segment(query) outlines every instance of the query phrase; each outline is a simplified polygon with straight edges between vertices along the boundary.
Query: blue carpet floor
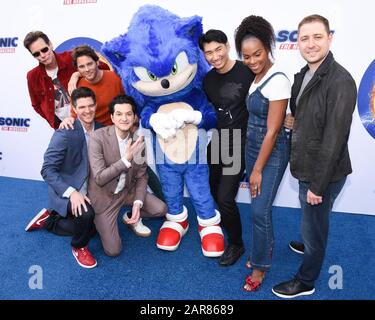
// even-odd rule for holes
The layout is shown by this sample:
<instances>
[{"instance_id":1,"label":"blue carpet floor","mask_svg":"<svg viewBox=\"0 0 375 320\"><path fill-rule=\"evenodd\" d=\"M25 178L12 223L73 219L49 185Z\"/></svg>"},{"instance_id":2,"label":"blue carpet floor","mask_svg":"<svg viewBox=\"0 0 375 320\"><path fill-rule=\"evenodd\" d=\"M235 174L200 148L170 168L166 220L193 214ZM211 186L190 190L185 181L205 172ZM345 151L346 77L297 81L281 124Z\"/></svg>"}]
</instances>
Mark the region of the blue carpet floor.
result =
<instances>
[{"instance_id":1,"label":"blue carpet floor","mask_svg":"<svg viewBox=\"0 0 375 320\"><path fill-rule=\"evenodd\" d=\"M191 225L178 250L174 252L165 252L156 248L155 243L162 219L150 220L145 222L154 231L150 238L138 238L120 222L120 231L123 242L123 251L120 256L113 258L105 256L98 235L90 242L90 249L98 261L98 267L90 270L79 267L71 253L69 237L59 237L42 230L26 233L24 228L35 213L47 205L47 188L45 183L41 182L0 177L0 209L2 220L0 231L0 241L2 248L0 258L0 299L86 299L167 300L171 299L234 300L248 300L279 299L271 293L272 286L293 276L301 261L301 256L288 250L288 241L299 236L300 211L296 209L274 207L274 224L276 241L272 269L268 274L261 289L253 294L242 291L243 280L249 271L244 267L249 250L250 235L249 226L249 206L244 204L240 205L247 251L234 266L227 268L219 267L217 259L203 257L201 252L196 220L192 213L189 218ZM339 213L332 213L331 226L327 253L320 277L316 284L316 294L298 300L375 299L374 252L375 216L369 216ZM343 289L330 290L330 277L335 275L328 272L332 266L341 266L343 274ZM42 289L30 289L29 281L33 274L28 271L33 266L39 266L43 272ZM186 205L191 209L190 201L186 198Z\"/></svg>"}]
</instances>

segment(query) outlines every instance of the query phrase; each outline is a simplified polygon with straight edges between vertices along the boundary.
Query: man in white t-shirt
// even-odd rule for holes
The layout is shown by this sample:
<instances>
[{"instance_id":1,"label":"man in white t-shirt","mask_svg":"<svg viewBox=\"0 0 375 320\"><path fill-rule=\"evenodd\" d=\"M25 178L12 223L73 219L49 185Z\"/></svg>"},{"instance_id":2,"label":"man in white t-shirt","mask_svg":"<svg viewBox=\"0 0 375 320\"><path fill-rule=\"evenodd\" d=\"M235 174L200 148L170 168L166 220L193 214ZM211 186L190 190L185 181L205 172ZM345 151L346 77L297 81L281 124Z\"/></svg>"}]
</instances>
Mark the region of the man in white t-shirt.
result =
<instances>
[{"instance_id":1,"label":"man in white t-shirt","mask_svg":"<svg viewBox=\"0 0 375 320\"><path fill-rule=\"evenodd\" d=\"M39 65L28 72L27 77L28 88L31 101L34 110L44 118L49 123L52 128L57 129L62 120L70 115L70 100L67 89L72 75L76 70L72 58L70 50L60 53L53 52L53 46L47 35L40 31L32 31L27 34L24 40L24 46L39 63ZM106 64L100 63L100 69L110 69Z\"/></svg>"},{"instance_id":2,"label":"man in white t-shirt","mask_svg":"<svg viewBox=\"0 0 375 320\"><path fill-rule=\"evenodd\" d=\"M27 34L24 40L25 47L39 63L39 65L27 73L27 77L28 87L32 105L36 112L46 119L52 128L57 129L60 122L70 115L70 99L66 89L71 76L75 71L70 52L56 53L53 50L53 46L47 35L40 31L35 31Z\"/></svg>"}]
</instances>

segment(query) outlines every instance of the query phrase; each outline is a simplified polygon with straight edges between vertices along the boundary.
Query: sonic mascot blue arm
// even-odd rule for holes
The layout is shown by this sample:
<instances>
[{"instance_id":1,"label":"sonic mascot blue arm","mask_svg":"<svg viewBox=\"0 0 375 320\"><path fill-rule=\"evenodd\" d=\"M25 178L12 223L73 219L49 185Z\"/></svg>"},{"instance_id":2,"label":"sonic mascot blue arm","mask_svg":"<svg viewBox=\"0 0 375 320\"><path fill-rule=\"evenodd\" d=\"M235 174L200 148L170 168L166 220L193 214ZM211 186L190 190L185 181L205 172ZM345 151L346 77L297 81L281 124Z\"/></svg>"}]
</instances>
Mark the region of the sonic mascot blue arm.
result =
<instances>
[{"instance_id":1,"label":"sonic mascot blue arm","mask_svg":"<svg viewBox=\"0 0 375 320\"><path fill-rule=\"evenodd\" d=\"M153 130L155 137L156 164L168 208L166 219L160 230L157 241L157 247L164 250L172 251L177 249L189 226L187 210L183 203L184 184L186 183L198 220L202 251L205 256L214 257L220 256L224 250L224 238L220 225L220 214L215 208L210 189L207 163L196 158L206 150L206 130L216 127L216 112L208 101L202 88L202 81L209 67L198 45L198 40L202 33L202 18L197 16L182 18L158 6L146 5L138 10L133 17L126 33L104 44L102 51L121 77L126 92L136 100L142 126ZM158 157L159 152L163 155Z\"/></svg>"}]
</instances>

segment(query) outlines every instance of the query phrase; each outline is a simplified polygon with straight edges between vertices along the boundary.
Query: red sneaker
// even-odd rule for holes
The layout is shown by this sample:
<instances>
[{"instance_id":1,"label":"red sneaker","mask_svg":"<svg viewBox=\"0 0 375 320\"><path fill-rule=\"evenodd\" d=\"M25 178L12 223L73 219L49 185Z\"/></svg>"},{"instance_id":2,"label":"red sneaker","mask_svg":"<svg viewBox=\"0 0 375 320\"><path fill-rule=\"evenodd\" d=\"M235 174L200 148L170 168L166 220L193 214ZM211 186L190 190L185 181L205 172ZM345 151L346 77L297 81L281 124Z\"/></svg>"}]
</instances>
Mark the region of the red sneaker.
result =
<instances>
[{"instance_id":1,"label":"red sneaker","mask_svg":"<svg viewBox=\"0 0 375 320\"><path fill-rule=\"evenodd\" d=\"M199 225L198 230L199 228L199 232L201 239L201 248L204 256L211 257L220 257L224 252L224 236L220 225L216 225L203 227L204 226Z\"/></svg>"},{"instance_id":2,"label":"red sneaker","mask_svg":"<svg viewBox=\"0 0 375 320\"><path fill-rule=\"evenodd\" d=\"M43 228L44 225L46 220L50 215L49 211L47 209L43 208L29 223L25 229L25 231L30 231Z\"/></svg>"},{"instance_id":3,"label":"red sneaker","mask_svg":"<svg viewBox=\"0 0 375 320\"><path fill-rule=\"evenodd\" d=\"M77 249L73 247L72 248L72 252L77 262L81 267L86 268L94 268L97 264L97 262L90 252L87 246L86 247Z\"/></svg>"},{"instance_id":4,"label":"red sneaker","mask_svg":"<svg viewBox=\"0 0 375 320\"><path fill-rule=\"evenodd\" d=\"M189 224L187 219L181 222L177 222L166 220L163 224L160 230L157 240L157 247L162 250L173 251L177 249L179 245L182 238L188 230Z\"/></svg>"}]
</instances>

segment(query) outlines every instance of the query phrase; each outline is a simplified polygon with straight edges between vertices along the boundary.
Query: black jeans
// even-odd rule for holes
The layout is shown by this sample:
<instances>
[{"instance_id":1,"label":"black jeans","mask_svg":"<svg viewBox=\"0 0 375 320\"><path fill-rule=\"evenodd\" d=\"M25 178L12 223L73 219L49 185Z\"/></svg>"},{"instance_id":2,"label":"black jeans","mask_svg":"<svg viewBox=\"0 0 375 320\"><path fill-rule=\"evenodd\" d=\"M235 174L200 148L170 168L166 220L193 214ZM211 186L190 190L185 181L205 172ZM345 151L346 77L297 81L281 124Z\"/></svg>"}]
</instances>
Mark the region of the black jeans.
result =
<instances>
[{"instance_id":1,"label":"black jeans","mask_svg":"<svg viewBox=\"0 0 375 320\"><path fill-rule=\"evenodd\" d=\"M148 181L148 185L153 192L155 196L164 202L165 202L164 195L162 191L162 189L160 181L156 173L148 166L147 165Z\"/></svg>"},{"instance_id":2,"label":"black jeans","mask_svg":"<svg viewBox=\"0 0 375 320\"><path fill-rule=\"evenodd\" d=\"M299 181L299 197L301 205L302 215L301 229L302 239L305 246L303 262L296 276L299 280L309 286L314 286L315 281L319 276L324 259L326 250L329 227L329 217L335 200L345 184L346 176L337 182L330 183L324 193L322 202L318 205L311 205L306 202L306 197L309 186L310 183Z\"/></svg>"},{"instance_id":3,"label":"black jeans","mask_svg":"<svg viewBox=\"0 0 375 320\"><path fill-rule=\"evenodd\" d=\"M208 146L207 155L210 173L210 185L211 193L218 206L221 216L221 224L225 231L228 237L228 244L232 244L238 246L243 246L241 218L239 212L235 199L238 192L240 182L244 172L245 166L244 148L245 138L242 134L240 141L229 141L229 145L221 139L219 142L212 140ZM235 151L239 157L233 159L233 163L228 163L221 155L223 148L229 156L232 156ZM213 151L215 155L219 155L219 161L213 157L211 153ZM237 169L227 171L231 174L226 173L225 170L232 167Z\"/></svg>"},{"instance_id":4,"label":"black jeans","mask_svg":"<svg viewBox=\"0 0 375 320\"><path fill-rule=\"evenodd\" d=\"M92 237L96 234L96 230L94 222L95 213L91 205L86 202L86 205L88 210L86 213L82 207L83 214L77 217L72 214L71 207L71 202L69 201L67 208L67 215L65 218L53 210L50 216L47 220L44 228L50 232L60 236L72 236L71 246L75 248L81 248L86 247Z\"/></svg>"}]
</instances>

